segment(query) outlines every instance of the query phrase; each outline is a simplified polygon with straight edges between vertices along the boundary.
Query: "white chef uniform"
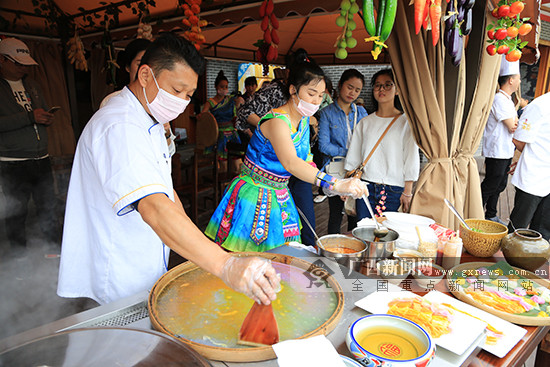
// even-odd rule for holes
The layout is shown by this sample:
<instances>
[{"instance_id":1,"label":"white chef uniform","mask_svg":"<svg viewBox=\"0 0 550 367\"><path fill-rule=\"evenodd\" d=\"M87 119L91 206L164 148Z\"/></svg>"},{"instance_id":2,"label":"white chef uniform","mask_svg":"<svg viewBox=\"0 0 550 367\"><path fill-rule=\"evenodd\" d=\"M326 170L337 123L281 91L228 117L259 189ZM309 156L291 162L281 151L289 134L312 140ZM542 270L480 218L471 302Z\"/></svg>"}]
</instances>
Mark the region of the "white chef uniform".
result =
<instances>
[{"instance_id":1,"label":"white chef uniform","mask_svg":"<svg viewBox=\"0 0 550 367\"><path fill-rule=\"evenodd\" d=\"M535 196L544 197L550 194L550 117L548 114L550 103L550 92L537 98L526 107L519 121L517 130L514 135L515 139L526 143L518 162L515 172L512 177L511 183L523 191Z\"/></svg>"},{"instance_id":2,"label":"white chef uniform","mask_svg":"<svg viewBox=\"0 0 550 367\"><path fill-rule=\"evenodd\" d=\"M146 112L138 100L128 88L124 88L120 94L110 99L106 106L97 111L86 126L79 140L74 159L67 200L58 287L57 294L63 297L89 297L102 304L149 289L166 270L169 250L134 208L131 204L151 194L162 193L175 200L171 177L171 163L163 125L155 122Z\"/></svg>"}]
</instances>

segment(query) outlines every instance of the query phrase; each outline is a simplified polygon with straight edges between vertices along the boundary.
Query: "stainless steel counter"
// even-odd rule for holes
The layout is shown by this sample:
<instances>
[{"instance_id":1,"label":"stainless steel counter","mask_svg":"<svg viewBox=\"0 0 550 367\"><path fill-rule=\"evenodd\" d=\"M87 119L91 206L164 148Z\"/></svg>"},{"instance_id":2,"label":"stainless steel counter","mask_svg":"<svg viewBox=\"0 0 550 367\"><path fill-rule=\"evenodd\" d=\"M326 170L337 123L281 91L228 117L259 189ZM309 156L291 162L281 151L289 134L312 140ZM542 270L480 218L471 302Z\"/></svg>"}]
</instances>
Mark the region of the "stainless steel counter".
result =
<instances>
[{"instance_id":1,"label":"stainless steel counter","mask_svg":"<svg viewBox=\"0 0 550 367\"><path fill-rule=\"evenodd\" d=\"M0 340L0 353L4 351L34 339L55 333L59 331L80 328L105 326L128 327L148 330L153 329L148 316L147 304L148 292L143 292L109 304L97 307L42 326L5 339ZM329 270L344 290L345 301L343 314L336 328L327 336L339 353L347 356L351 356L345 344L345 335L350 324L355 320L368 313L353 304L358 300L377 290L380 285L375 277L369 277L340 266L332 261L304 250L300 250L286 246L282 246L269 252L304 258L310 262L322 265ZM438 360L435 366L446 366L465 365L470 358L460 358L460 363L456 356L451 353L439 348L436 355ZM278 366L276 359L262 362L246 363L246 366ZM211 360L212 366L234 366L243 365L243 363L225 363ZM474 357L477 353L473 347L470 352Z\"/></svg>"}]
</instances>

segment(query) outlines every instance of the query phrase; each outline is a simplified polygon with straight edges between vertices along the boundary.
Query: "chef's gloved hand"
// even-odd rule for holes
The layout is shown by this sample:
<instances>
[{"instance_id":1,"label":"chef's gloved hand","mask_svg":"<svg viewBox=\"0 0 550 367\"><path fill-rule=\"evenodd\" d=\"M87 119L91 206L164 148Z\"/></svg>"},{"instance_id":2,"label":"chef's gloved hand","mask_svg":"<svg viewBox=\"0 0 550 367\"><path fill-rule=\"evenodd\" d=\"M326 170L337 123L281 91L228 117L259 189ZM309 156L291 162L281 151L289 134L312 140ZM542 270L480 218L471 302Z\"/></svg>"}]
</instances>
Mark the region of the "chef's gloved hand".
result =
<instances>
[{"instance_id":1,"label":"chef's gloved hand","mask_svg":"<svg viewBox=\"0 0 550 367\"><path fill-rule=\"evenodd\" d=\"M338 179L334 185L332 190L326 188L322 189L327 196L351 196L356 199L358 199L364 196L368 197L369 193L367 186L368 184L356 178L347 178L343 179Z\"/></svg>"},{"instance_id":2,"label":"chef's gloved hand","mask_svg":"<svg viewBox=\"0 0 550 367\"><path fill-rule=\"evenodd\" d=\"M276 299L276 292L280 291L280 277L272 266L270 260L257 257L244 257L230 256L224 265L220 278L230 287L236 291L243 293L258 303L268 305Z\"/></svg>"}]
</instances>

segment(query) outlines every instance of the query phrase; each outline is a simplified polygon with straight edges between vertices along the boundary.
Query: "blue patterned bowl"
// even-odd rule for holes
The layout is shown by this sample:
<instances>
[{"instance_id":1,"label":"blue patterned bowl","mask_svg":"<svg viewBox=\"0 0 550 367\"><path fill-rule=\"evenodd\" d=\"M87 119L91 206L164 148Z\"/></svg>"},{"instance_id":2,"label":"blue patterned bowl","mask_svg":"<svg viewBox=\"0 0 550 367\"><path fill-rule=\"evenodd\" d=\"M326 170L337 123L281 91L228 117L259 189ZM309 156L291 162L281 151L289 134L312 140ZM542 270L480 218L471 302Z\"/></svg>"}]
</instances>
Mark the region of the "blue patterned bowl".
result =
<instances>
[{"instance_id":1,"label":"blue patterned bowl","mask_svg":"<svg viewBox=\"0 0 550 367\"><path fill-rule=\"evenodd\" d=\"M388 367L425 367L429 365L435 354L435 344L427 332L417 324L413 322L398 316L383 314L371 314L363 317L355 321L348 330L346 337L346 343L350 351L360 363L367 367L383 366ZM360 336L368 334L369 329L384 330L376 340L376 342L369 345L362 345L363 342ZM410 359L404 359L406 355L403 347L409 347L415 350L417 357ZM382 335L392 335L401 342L396 344L395 340L386 340Z\"/></svg>"}]
</instances>

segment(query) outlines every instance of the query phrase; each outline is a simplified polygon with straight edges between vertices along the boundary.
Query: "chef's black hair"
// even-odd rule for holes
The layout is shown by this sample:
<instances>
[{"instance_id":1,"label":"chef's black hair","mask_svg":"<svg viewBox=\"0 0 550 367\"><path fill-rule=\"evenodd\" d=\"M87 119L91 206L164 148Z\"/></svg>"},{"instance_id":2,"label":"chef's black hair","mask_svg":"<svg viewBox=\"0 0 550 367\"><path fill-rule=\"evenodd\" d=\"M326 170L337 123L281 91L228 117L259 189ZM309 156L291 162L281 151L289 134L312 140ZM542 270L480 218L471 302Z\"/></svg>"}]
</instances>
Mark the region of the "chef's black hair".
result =
<instances>
[{"instance_id":1,"label":"chef's black hair","mask_svg":"<svg viewBox=\"0 0 550 367\"><path fill-rule=\"evenodd\" d=\"M205 61L204 57L200 55L194 45L184 38L173 33L168 32L160 35L147 49L141 61L140 65L147 65L151 67L156 75L159 75L162 70L173 70L176 63L182 63L188 66L192 69L199 75L203 74L205 67Z\"/></svg>"}]
</instances>

